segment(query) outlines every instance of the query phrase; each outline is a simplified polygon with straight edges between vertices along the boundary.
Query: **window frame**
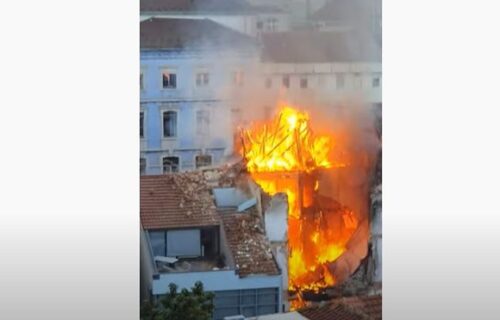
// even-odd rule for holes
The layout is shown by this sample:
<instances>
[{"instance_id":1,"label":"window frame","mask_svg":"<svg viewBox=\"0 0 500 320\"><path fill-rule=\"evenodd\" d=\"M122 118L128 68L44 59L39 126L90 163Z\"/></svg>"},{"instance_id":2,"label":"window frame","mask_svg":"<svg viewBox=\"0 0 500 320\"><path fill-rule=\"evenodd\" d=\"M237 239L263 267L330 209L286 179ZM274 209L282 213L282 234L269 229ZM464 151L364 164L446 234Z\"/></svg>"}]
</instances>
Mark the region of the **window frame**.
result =
<instances>
[{"instance_id":1,"label":"window frame","mask_svg":"<svg viewBox=\"0 0 500 320\"><path fill-rule=\"evenodd\" d=\"M291 76L288 74L284 74L282 77L282 86L287 89L290 89L291 87Z\"/></svg>"},{"instance_id":2,"label":"window frame","mask_svg":"<svg viewBox=\"0 0 500 320\"><path fill-rule=\"evenodd\" d=\"M146 132L145 127L145 120L146 118L145 111L141 109L140 112L140 138L141 140L145 139L146 134L144 133ZM141 129L142 126L142 131Z\"/></svg>"},{"instance_id":3,"label":"window frame","mask_svg":"<svg viewBox=\"0 0 500 320\"><path fill-rule=\"evenodd\" d=\"M178 110L170 109L162 109L161 112L161 117L162 135L162 139L169 139L173 140L178 138L179 118L179 112ZM165 133L165 114L167 113L174 113L175 115L175 135L170 136L166 136Z\"/></svg>"},{"instance_id":4,"label":"window frame","mask_svg":"<svg viewBox=\"0 0 500 320\"><path fill-rule=\"evenodd\" d=\"M140 71L140 91L145 91L146 89L146 81L145 83L146 77L146 73L144 68L141 68Z\"/></svg>"},{"instance_id":5,"label":"window frame","mask_svg":"<svg viewBox=\"0 0 500 320\"><path fill-rule=\"evenodd\" d=\"M160 87L162 91L165 90L173 90L177 89L178 80L177 77L177 69L172 67L166 66L164 66L160 68ZM165 87L164 84L163 77L165 72L168 72L169 76L169 86ZM173 75L171 74L175 75L175 86L172 86L170 85L171 81L170 75Z\"/></svg>"},{"instance_id":6,"label":"window frame","mask_svg":"<svg viewBox=\"0 0 500 320\"><path fill-rule=\"evenodd\" d=\"M214 158L213 154L209 153L204 153L202 154L198 154L194 155L194 165L195 169L198 169L211 166L214 164ZM210 164L208 165L198 167L197 164L197 158L201 156L206 156L210 157Z\"/></svg>"},{"instance_id":7,"label":"window frame","mask_svg":"<svg viewBox=\"0 0 500 320\"><path fill-rule=\"evenodd\" d=\"M380 88L381 86L381 73L376 73L372 74L372 88ZM377 85L375 85L375 81L377 81Z\"/></svg>"},{"instance_id":8,"label":"window frame","mask_svg":"<svg viewBox=\"0 0 500 320\"><path fill-rule=\"evenodd\" d=\"M195 72L195 86L198 88L202 88L210 86L210 73L207 67L199 67Z\"/></svg>"},{"instance_id":9,"label":"window frame","mask_svg":"<svg viewBox=\"0 0 500 320\"><path fill-rule=\"evenodd\" d=\"M140 157L140 175L146 175L147 171L147 158L145 157ZM142 160L144 160L144 173L142 173Z\"/></svg>"},{"instance_id":10,"label":"window frame","mask_svg":"<svg viewBox=\"0 0 500 320\"><path fill-rule=\"evenodd\" d=\"M201 136L207 136L210 134L211 114L210 109L201 108L196 110L195 114L196 134L196 135ZM208 119L207 123L206 124L206 129L202 126L200 126L200 124L198 116L199 113L204 113L208 116L207 117L203 119ZM206 131L203 131L204 128Z\"/></svg>"},{"instance_id":11,"label":"window frame","mask_svg":"<svg viewBox=\"0 0 500 320\"><path fill-rule=\"evenodd\" d=\"M307 89L309 88L308 83L309 83L308 78L306 75L304 75L300 77L299 83L299 87L302 89Z\"/></svg>"},{"instance_id":12,"label":"window frame","mask_svg":"<svg viewBox=\"0 0 500 320\"><path fill-rule=\"evenodd\" d=\"M174 173L181 172L181 157L178 155L164 155L162 156L161 157L161 162L162 174L170 173ZM177 171L173 171L171 170L167 172L166 173L165 168L164 159L167 158L178 158Z\"/></svg>"}]
</instances>

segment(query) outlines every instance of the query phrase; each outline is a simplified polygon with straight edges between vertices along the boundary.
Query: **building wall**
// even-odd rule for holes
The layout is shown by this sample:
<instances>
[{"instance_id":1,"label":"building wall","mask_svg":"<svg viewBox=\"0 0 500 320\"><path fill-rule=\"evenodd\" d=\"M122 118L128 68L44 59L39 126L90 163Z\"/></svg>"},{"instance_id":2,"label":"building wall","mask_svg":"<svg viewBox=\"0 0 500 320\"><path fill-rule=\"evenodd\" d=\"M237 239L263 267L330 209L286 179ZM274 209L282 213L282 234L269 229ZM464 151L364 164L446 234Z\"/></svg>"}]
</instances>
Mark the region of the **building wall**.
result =
<instances>
[{"instance_id":1,"label":"building wall","mask_svg":"<svg viewBox=\"0 0 500 320\"><path fill-rule=\"evenodd\" d=\"M232 91L237 90L233 83L233 72L239 70L248 65L253 56L251 53L240 54L236 52L153 52L141 52L141 71L143 75L143 88L141 92L140 108L144 115L144 136L141 140L141 157L146 159L146 174L162 174L162 158L166 156L179 156L180 170L189 170L195 168L195 156L204 153L212 156L212 164L218 164L222 162L224 157L232 153L233 139L232 133L233 129L231 122ZM177 133L176 137L163 138L163 112L169 110L177 112ZM176 88L162 89L162 72L164 68L175 70L177 83ZM196 113L200 110L205 110L209 115L210 120L206 130L199 131ZM209 76L209 82L207 86L200 87L196 85L196 76L197 72L207 72Z\"/></svg>"},{"instance_id":2,"label":"building wall","mask_svg":"<svg viewBox=\"0 0 500 320\"><path fill-rule=\"evenodd\" d=\"M150 299L150 296L152 292L152 279L154 271L153 259L149 245L149 241L147 241L146 235L144 231L141 226L140 235L140 285L140 289L141 301Z\"/></svg>"},{"instance_id":3,"label":"building wall","mask_svg":"<svg viewBox=\"0 0 500 320\"><path fill-rule=\"evenodd\" d=\"M284 96L288 100L297 104L311 105L311 103L320 104L331 103L337 100L343 100L344 98L353 97L361 98L371 104L376 103L380 103L382 99L382 68L381 63L291 63L266 63L262 65L263 73L263 81L267 78L271 79L271 88L265 89L264 94L270 101L279 99L280 96ZM285 75L290 76L290 88L285 88L282 84L282 80ZM307 79L307 88L301 88L300 83L301 79ZM379 85L374 87L375 78L379 78ZM340 82L340 77L344 77L343 86Z\"/></svg>"}]
</instances>

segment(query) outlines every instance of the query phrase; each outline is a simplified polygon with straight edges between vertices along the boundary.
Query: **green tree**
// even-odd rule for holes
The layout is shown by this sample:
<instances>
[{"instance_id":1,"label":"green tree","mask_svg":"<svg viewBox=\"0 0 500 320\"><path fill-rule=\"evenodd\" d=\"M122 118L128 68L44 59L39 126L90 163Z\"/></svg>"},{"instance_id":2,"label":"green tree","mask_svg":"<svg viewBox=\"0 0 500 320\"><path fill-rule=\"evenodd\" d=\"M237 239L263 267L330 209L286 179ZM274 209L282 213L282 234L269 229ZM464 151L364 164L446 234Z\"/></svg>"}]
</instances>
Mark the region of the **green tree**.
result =
<instances>
[{"instance_id":1,"label":"green tree","mask_svg":"<svg viewBox=\"0 0 500 320\"><path fill-rule=\"evenodd\" d=\"M214 307L213 302L214 293L204 292L203 285L200 281L197 281L191 291L183 289L178 293L178 287L173 283L169 283L169 292L156 303L146 302L141 306L141 320L211 320Z\"/></svg>"}]
</instances>

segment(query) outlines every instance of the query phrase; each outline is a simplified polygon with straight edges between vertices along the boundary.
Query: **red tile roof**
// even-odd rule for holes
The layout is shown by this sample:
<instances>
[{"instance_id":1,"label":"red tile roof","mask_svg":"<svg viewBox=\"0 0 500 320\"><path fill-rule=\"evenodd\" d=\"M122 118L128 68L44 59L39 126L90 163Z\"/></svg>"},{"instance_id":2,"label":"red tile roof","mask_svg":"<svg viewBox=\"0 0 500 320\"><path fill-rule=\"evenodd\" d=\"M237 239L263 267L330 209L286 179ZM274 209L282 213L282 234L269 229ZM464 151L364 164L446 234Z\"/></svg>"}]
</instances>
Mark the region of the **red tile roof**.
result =
<instances>
[{"instance_id":1,"label":"red tile roof","mask_svg":"<svg viewBox=\"0 0 500 320\"><path fill-rule=\"evenodd\" d=\"M253 274L257 274L280 275L280 270L272 254L269 242L265 236L265 233L255 209L245 211L244 213L236 213L235 209L231 210L226 208L218 210L222 218L227 241L237 266L239 276L244 277Z\"/></svg>"},{"instance_id":2,"label":"red tile roof","mask_svg":"<svg viewBox=\"0 0 500 320\"><path fill-rule=\"evenodd\" d=\"M191 172L187 173L182 173L148 176L141 176L140 187L140 217L143 228L148 229L160 229L203 226L220 225L220 220L215 209L215 205L205 181L202 172Z\"/></svg>"},{"instance_id":3,"label":"red tile roof","mask_svg":"<svg viewBox=\"0 0 500 320\"><path fill-rule=\"evenodd\" d=\"M344 298L333 300L322 305L307 308L297 311L301 314L311 320L382 320L382 295L373 295L371 296L359 296Z\"/></svg>"}]
</instances>

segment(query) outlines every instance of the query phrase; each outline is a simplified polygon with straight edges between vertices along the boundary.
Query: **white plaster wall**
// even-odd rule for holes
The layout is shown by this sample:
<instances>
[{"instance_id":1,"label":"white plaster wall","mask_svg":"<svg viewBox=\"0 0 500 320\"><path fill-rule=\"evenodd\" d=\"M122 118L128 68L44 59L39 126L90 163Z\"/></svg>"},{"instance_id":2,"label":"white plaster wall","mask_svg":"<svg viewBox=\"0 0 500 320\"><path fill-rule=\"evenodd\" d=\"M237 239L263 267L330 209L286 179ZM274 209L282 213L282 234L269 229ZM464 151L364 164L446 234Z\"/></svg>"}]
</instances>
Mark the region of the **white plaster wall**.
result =
<instances>
[{"instance_id":1,"label":"white plaster wall","mask_svg":"<svg viewBox=\"0 0 500 320\"><path fill-rule=\"evenodd\" d=\"M287 197L280 193L273 196L268 207L265 212L265 224L266 234L268 238L271 242L282 242L287 240L287 229L288 221L287 223L288 207L286 198Z\"/></svg>"}]
</instances>

